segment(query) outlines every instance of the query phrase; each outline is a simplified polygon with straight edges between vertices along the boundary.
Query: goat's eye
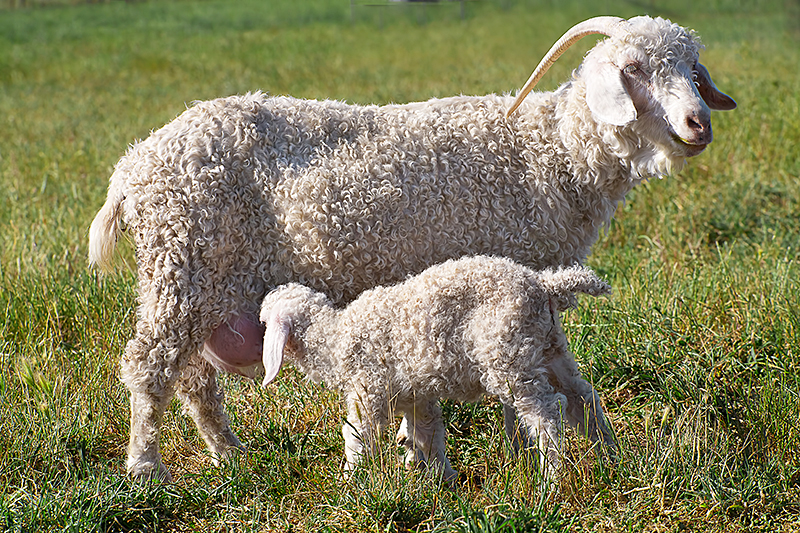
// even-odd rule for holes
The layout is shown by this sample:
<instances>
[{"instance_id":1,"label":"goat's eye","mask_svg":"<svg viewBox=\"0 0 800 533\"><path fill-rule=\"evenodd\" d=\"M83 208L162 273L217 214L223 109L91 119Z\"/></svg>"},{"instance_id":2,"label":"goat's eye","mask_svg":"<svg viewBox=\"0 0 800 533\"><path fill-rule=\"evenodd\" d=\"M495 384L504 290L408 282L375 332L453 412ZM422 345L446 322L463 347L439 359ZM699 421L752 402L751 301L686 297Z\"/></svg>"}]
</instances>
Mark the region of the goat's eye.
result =
<instances>
[{"instance_id":1,"label":"goat's eye","mask_svg":"<svg viewBox=\"0 0 800 533\"><path fill-rule=\"evenodd\" d=\"M633 64L628 64L630 65L625 66L623 70L625 74L632 76L632 75L636 75L639 71L639 69L637 65Z\"/></svg>"}]
</instances>

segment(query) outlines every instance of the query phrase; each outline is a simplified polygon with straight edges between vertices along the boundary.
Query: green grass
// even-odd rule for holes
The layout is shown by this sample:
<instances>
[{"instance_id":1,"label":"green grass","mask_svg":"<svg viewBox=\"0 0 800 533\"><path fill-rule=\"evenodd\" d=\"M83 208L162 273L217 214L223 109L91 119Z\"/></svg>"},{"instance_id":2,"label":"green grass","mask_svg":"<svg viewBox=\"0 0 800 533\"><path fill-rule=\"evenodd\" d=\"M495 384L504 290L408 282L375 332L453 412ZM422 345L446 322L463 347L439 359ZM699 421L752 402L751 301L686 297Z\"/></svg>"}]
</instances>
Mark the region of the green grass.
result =
<instances>
[{"instance_id":1,"label":"green grass","mask_svg":"<svg viewBox=\"0 0 800 533\"><path fill-rule=\"evenodd\" d=\"M795 1L625 2L468 2L463 20L458 5L368 7L321 1L250 1L120 2L0 11L0 530L19 531L797 531L800 527L800 227L800 11ZM512 91L519 87L544 51L572 22L601 13L629 17L643 12L665 15L700 32L708 48L702 55L718 86L738 100L736 112L714 114L715 143L678 175L641 186L628 197L588 261L615 287L610 299L582 300L580 309L567 315L568 336L584 373L599 389L622 448L618 465L602 466L582 439L569 435L563 480L553 489L508 456L501 431L501 407L495 402L445 405L451 460L463 476L454 488L400 467L392 445L348 482L341 477L342 411L337 396L289 371L269 390L223 375L232 424L250 450L239 462L215 469L190 422L173 403L164 420L163 453L176 481L163 486L132 482L123 476L128 417L126 391L117 378L117 360L134 327L135 280L130 250L123 250L119 273L100 279L86 268L87 227L102 203L110 170L129 144L172 119L191 101L259 89L275 94L366 103L402 102L446 95ZM591 44L589 40L564 56L542 82L546 90L566 78Z\"/></svg>"}]
</instances>

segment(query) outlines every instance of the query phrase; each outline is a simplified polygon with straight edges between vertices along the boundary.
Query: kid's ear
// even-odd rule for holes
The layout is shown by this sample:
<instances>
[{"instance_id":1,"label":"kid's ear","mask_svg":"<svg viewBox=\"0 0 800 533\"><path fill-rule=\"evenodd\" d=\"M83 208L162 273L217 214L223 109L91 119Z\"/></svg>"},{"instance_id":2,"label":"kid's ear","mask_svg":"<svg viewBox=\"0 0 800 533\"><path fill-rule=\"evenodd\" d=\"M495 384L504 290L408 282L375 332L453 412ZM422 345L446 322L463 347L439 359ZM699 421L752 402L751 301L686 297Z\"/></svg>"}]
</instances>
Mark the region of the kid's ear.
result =
<instances>
[{"instance_id":1,"label":"kid's ear","mask_svg":"<svg viewBox=\"0 0 800 533\"><path fill-rule=\"evenodd\" d=\"M586 85L586 101L595 118L603 122L618 126L624 126L635 120L637 116L636 108L623 81L622 73L618 67L612 63L608 62L589 61L584 64L584 72L582 76Z\"/></svg>"},{"instance_id":2,"label":"kid's ear","mask_svg":"<svg viewBox=\"0 0 800 533\"><path fill-rule=\"evenodd\" d=\"M283 362L284 356L284 349L291 333L292 325L291 320L289 317L278 312L273 312L266 318L266 329L264 338L262 362L265 370L265 375L261 386L265 387L277 377Z\"/></svg>"}]
</instances>

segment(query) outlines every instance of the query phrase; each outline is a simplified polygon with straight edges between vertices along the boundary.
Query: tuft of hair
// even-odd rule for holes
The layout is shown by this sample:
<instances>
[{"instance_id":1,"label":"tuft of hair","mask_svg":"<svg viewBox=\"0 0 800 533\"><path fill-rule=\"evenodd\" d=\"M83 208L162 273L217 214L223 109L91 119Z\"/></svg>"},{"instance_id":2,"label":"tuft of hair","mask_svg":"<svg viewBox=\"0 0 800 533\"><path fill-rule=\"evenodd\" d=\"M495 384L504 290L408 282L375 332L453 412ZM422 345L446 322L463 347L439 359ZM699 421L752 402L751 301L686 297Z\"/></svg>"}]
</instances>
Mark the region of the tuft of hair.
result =
<instances>
[{"instance_id":1,"label":"tuft of hair","mask_svg":"<svg viewBox=\"0 0 800 533\"><path fill-rule=\"evenodd\" d=\"M118 238L119 228L119 216L120 204L113 201L110 197L95 217L89 229L89 246L88 257L90 267L96 267L105 273L113 269L112 259Z\"/></svg>"},{"instance_id":2,"label":"tuft of hair","mask_svg":"<svg viewBox=\"0 0 800 533\"><path fill-rule=\"evenodd\" d=\"M574 293L579 292L595 296L611 293L611 286L601 279L590 269L579 265L567 267L562 267L555 270L550 269L539 272L538 277L540 284L549 295L564 303L558 306L559 310L575 306Z\"/></svg>"},{"instance_id":3,"label":"tuft of hair","mask_svg":"<svg viewBox=\"0 0 800 533\"><path fill-rule=\"evenodd\" d=\"M121 229L121 222L125 195L123 191L124 178L121 172L116 171L111 177L107 198L104 204L93 220L89 230L89 243L88 258L90 267L96 267L105 272L112 271L112 259Z\"/></svg>"}]
</instances>

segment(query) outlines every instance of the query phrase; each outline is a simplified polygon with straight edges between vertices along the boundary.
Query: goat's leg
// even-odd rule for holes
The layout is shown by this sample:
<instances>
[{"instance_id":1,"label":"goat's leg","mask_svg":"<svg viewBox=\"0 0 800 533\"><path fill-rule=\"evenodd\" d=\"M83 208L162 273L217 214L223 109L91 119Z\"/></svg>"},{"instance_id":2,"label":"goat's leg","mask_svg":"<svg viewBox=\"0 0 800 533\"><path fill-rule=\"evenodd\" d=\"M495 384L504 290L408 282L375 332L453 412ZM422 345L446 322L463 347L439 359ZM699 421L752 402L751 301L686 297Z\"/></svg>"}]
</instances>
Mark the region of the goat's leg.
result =
<instances>
[{"instance_id":1,"label":"goat's leg","mask_svg":"<svg viewBox=\"0 0 800 533\"><path fill-rule=\"evenodd\" d=\"M130 392L130 437L127 456L127 472L133 476L169 480L170 476L161 459L159 448L160 430L164 412L174 393L175 382L191 351L197 349L189 341L188 328L182 329L174 325L169 328L159 327L160 335L156 336L144 319L139 320L135 336L127 345L121 362L120 377Z\"/></svg>"},{"instance_id":2,"label":"goat's leg","mask_svg":"<svg viewBox=\"0 0 800 533\"><path fill-rule=\"evenodd\" d=\"M514 406L518 414L528 431L531 440L538 443L541 471L547 479L552 479L560 466L560 447L561 437L563 433L562 412L566 405L566 399L562 394L554 392L551 387L543 383L539 383L542 389L532 391L515 400Z\"/></svg>"},{"instance_id":3,"label":"goat's leg","mask_svg":"<svg viewBox=\"0 0 800 533\"><path fill-rule=\"evenodd\" d=\"M189 231L176 219L169 225L153 225L136 248L139 267L139 308L135 336L128 344L122 359L120 375L131 394L131 418L127 465L129 474L139 477L156 477L169 480L169 474L162 461L159 449L160 432L164 412L175 393L177 383L192 357L196 357L201 344L212 334L214 317L211 290L204 292L204 287L198 287L195 274L202 267L193 264L191 249L177 236ZM180 388L182 395L187 391L185 382ZM140 230L149 226L143 223Z\"/></svg>"},{"instance_id":4,"label":"goat's leg","mask_svg":"<svg viewBox=\"0 0 800 533\"><path fill-rule=\"evenodd\" d=\"M518 420L516 411L512 405L504 403L503 404L504 430L513 455L517 456L520 451L534 447L534 441L531 440L529 433Z\"/></svg>"},{"instance_id":5,"label":"goat's leg","mask_svg":"<svg viewBox=\"0 0 800 533\"><path fill-rule=\"evenodd\" d=\"M405 447L406 451L404 457L404 463L406 467L411 468L418 464L423 464L425 461L425 456L420 448L412 445L413 442L411 436L409 417L404 414L396 437L397 444Z\"/></svg>"},{"instance_id":6,"label":"goat's leg","mask_svg":"<svg viewBox=\"0 0 800 533\"><path fill-rule=\"evenodd\" d=\"M188 366L184 369L177 384L176 392L182 403L184 410L194 421L200 434L212 455L212 460L217 464L234 456L237 451L243 451L244 447L231 429L228 417L224 409L224 391L218 386L216 368L197 353L190 358Z\"/></svg>"},{"instance_id":7,"label":"goat's leg","mask_svg":"<svg viewBox=\"0 0 800 533\"><path fill-rule=\"evenodd\" d=\"M602 442L607 449L612 451L616 450L616 443L609 427L601 405L599 395L589 382L582 378L571 354L565 353L562 357L554 358L551 367L551 371L556 380L559 391L565 395L566 401L565 418L570 425L594 442Z\"/></svg>"},{"instance_id":8,"label":"goat's leg","mask_svg":"<svg viewBox=\"0 0 800 533\"><path fill-rule=\"evenodd\" d=\"M459 473L453 469L446 455L446 432L442 417L441 407L438 400L428 400L415 402L411 411L406 411L404 419L408 424L405 432L406 438L400 443L406 448L405 463L407 467L426 466L442 473L445 480L450 481L457 479Z\"/></svg>"},{"instance_id":9,"label":"goat's leg","mask_svg":"<svg viewBox=\"0 0 800 533\"><path fill-rule=\"evenodd\" d=\"M610 450L616 450L617 446L603 411L598 393L585 381L577 390L564 391L567 398L567 409L565 413L568 423L593 442L600 442Z\"/></svg>"},{"instance_id":10,"label":"goat's leg","mask_svg":"<svg viewBox=\"0 0 800 533\"><path fill-rule=\"evenodd\" d=\"M349 476L361 460L364 451L364 447L362 439L363 428L355 421L351 421L350 416L348 416L347 420L343 426L342 431L345 443L345 475Z\"/></svg>"},{"instance_id":11,"label":"goat's leg","mask_svg":"<svg viewBox=\"0 0 800 533\"><path fill-rule=\"evenodd\" d=\"M159 450L160 428L164 412L171 397L171 391L164 391L160 394L149 393L144 391L130 390L130 432L126 465L127 473L135 477L159 479L167 481L171 481L171 475L163 464Z\"/></svg>"},{"instance_id":12,"label":"goat's leg","mask_svg":"<svg viewBox=\"0 0 800 533\"><path fill-rule=\"evenodd\" d=\"M374 456L378 448L378 439L388 422L388 399L369 397L365 392L348 391L345 395L347 407L347 420L343 426L342 431L345 442L345 455L346 459L345 474L349 476L362 459L364 453ZM361 388L362 391L367 388Z\"/></svg>"},{"instance_id":13,"label":"goat's leg","mask_svg":"<svg viewBox=\"0 0 800 533\"><path fill-rule=\"evenodd\" d=\"M514 433L518 431L518 423L526 428L527 436L517 438L518 442L529 443L532 449L537 442L542 474L548 477L554 475L560 464L560 441L562 433L561 410L565 409L566 399L551 384L549 372L539 364L544 359L540 352L522 352L512 360L520 363L521 367L513 365L509 368L488 365L484 379L487 392L498 397L507 408L503 414L516 413L520 421L515 421L510 417L506 418L506 432L512 431L512 442Z\"/></svg>"}]
</instances>

